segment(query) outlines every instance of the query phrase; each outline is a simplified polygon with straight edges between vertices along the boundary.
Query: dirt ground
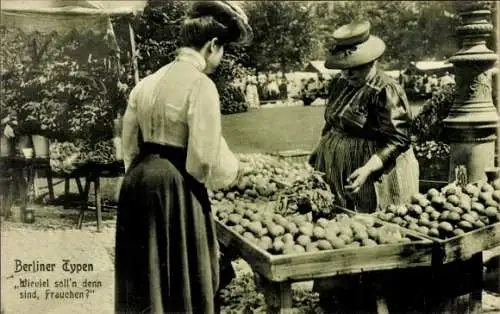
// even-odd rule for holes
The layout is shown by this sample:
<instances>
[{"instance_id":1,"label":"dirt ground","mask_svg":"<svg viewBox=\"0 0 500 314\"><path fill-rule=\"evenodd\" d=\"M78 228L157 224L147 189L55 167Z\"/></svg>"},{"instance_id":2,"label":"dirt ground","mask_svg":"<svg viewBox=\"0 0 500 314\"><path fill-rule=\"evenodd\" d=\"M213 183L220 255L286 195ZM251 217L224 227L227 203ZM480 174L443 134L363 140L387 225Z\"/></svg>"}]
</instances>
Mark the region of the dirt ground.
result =
<instances>
[{"instance_id":1,"label":"dirt ground","mask_svg":"<svg viewBox=\"0 0 500 314\"><path fill-rule=\"evenodd\" d=\"M2 221L1 240L1 304L5 314L32 313L37 314L94 313L113 314L114 268L113 262L114 254L115 217L111 212L105 212L103 216L103 229L97 233L94 212L87 212L82 230L76 229L77 209L64 209L60 206L37 206L35 210L36 219L34 224L24 224L19 221L18 209L14 207L14 216L7 221ZM237 277L224 292L223 313L265 313L265 307L262 295L256 292L252 280L251 268L242 259L232 263L236 270ZM297 313L323 313L318 305L317 295L311 292L312 282L294 284L294 303L297 307ZM483 313L500 313L500 295L483 292ZM42 264L55 263L54 271L45 271L36 272L22 271L16 272L21 264L37 263ZM23 288L19 286L27 280L31 280L42 287ZM80 271L71 273L71 265L82 265ZM92 271L84 271L83 266L92 264ZM69 260L64 269L65 260ZM36 296L32 294L35 290Z\"/></svg>"}]
</instances>

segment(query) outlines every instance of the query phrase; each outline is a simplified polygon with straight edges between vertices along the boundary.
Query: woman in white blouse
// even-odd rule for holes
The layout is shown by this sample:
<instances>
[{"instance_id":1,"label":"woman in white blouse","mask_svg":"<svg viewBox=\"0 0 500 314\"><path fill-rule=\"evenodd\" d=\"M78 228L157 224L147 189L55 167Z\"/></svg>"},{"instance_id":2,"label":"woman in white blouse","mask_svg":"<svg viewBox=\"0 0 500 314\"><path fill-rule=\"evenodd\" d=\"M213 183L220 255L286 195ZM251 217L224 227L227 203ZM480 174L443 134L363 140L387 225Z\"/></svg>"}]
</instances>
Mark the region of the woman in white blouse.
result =
<instances>
[{"instance_id":1,"label":"woman in white blouse","mask_svg":"<svg viewBox=\"0 0 500 314\"><path fill-rule=\"evenodd\" d=\"M221 120L219 96L215 85L207 75L217 69L224 52L224 45L231 43L247 43L253 35L245 14L240 8L225 1L201 1L193 4L189 15L182 25L180 37L183 45L174 61L145 78L132 90L124 117L122 138L126 173L120 193L117 223L115 268L116 272L116 291L115 312L120 313L215 313L214 298L219 285L219 258L218 245L207 190L228 187L236 183L241 172L238 160L230 150L221 132Z\"/></svg>"}]
</instances>

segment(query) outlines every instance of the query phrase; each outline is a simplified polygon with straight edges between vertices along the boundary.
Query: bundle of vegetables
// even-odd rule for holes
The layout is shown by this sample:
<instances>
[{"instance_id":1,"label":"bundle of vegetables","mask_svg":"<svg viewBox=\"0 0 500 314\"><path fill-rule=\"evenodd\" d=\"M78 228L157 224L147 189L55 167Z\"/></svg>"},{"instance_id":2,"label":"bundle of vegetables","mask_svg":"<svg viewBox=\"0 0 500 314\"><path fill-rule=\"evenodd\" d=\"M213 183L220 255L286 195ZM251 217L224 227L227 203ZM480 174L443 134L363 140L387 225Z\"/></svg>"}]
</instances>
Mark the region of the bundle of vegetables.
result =
<instances>
[{"instance_id":1,"label":"bundle of vegetables","mask_svg":"<svg viewBox=\"0 0 500 314\"><path fill-rule=\"evenodd\" d=\"M79 161L83 163L85 162L102 163L102 164L111 163L115 162L115 149L112 140L103 140L96 142L82 141L82 147L80 156Z\"/></svg>"},{"instance_id":2,"label":"bundle of vegetables","mask_svg":"<svg viewBox=\"0 0 500 314\"><path fill-rule=\"evenodd\" d=\"M52 170L57 173L70 173L82 165L90 162L104 164L112 163L116 161L115 156L115 149L112 140L103 140L94 142L82 140L77 140L72 142L63 142L53 141L50 145L50 162Z\"/></svg>"},{"instance_id":3,"label":"bundle of vegetables","mask_svg":"<svg viewBox=\"0 0 500 314\"><path fill-rule=\"evenodd\" d=\"M50 165L53 172L60 173L70 173L75 170L78 166L77 160L79 159L81 151L81 146L75 143L71 142L65 142L51 141L50 146Z\"/></svg>"},{"instance_id":4,"label":"bundle of vegetables","mask_svg":"<svg viewBox=\"0 0 500 314\"><path fill-rule=\"evenodd\" d=\"M298 212L304 214L312 211L314 217L327 216L331 211L334 200L334 197L330 190L329 185L324 181L321 173L317 172L313 172L311 175L305 178L299 179L280 193L275 211L278 213L285 215Z\"/></svg>"}]
</instances>

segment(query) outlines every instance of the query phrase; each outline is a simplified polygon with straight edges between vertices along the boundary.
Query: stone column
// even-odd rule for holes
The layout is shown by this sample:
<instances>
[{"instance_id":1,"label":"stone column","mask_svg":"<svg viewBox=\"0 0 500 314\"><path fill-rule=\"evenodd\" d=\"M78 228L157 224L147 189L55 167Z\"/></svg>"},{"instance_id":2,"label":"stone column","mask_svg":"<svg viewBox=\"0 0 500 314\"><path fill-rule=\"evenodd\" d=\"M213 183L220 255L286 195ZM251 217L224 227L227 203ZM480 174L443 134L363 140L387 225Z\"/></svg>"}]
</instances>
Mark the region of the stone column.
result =
<instances>
[{"instance_id":1,"label":"stone column","mask_svg":"<svg viewBox=\"0 0 500 314\"><path fill-rule=\"evenodd\" d=\"M462 20L456 31L460 46L459 50L448 60L455 65L456 83L457 91L454 104L451 109L448 116L444 121L446 132L451 143L450 152L450 182L455 179L455 167L459 165L465 165L467 169L468 182L473 182L478 180L485 179L485 169L494 166L494 158L496 131L498 124L498 114L492 100L492 69L498 57L495 52L487 48L486 41L492 34L493 26L490 22L491 16L491 2L483 1L457 1L455 5L458 13Z\"/></svg>"}]
</instances>

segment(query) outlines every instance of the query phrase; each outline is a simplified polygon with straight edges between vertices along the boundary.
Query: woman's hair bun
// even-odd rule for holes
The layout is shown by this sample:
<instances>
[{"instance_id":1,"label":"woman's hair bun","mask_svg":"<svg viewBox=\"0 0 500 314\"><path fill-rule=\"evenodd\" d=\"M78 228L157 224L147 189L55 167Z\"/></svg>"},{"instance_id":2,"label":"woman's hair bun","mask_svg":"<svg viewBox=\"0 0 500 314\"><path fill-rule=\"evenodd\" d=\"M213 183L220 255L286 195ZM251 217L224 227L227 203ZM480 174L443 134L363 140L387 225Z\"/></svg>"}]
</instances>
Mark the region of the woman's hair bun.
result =
<instances>
[{"instance_id":1,"label":"woman's hair bun","mask_svg":"<svg viewBox=\"0 0 500 314\"><path fill-rule=\"evenodd\" d=\"M239 6L232 4L227 1L197 1L192 4L188 14L188 18L198 18L210 16L214 18L218 22L227 27L229 32L232 36L231 41L244 43L248 43L253 37L252 30L248 23L248 18L244 12Z\"/></svg>"},{"instance_id":2,"label":"woman's hair bun","mask_svg":"<svg viewBox=\"0 0 500 314\"><path fill-rule=\"evenodd\" d=\"M191 18L197 18L207 16L211 16L220 23L227 26L231 25L232 20L236 18L235 13L230 6L226 4L222 1L198 1L192 4L190 11L189 9L188 16Z\"/></svg>"}]
</instances>

